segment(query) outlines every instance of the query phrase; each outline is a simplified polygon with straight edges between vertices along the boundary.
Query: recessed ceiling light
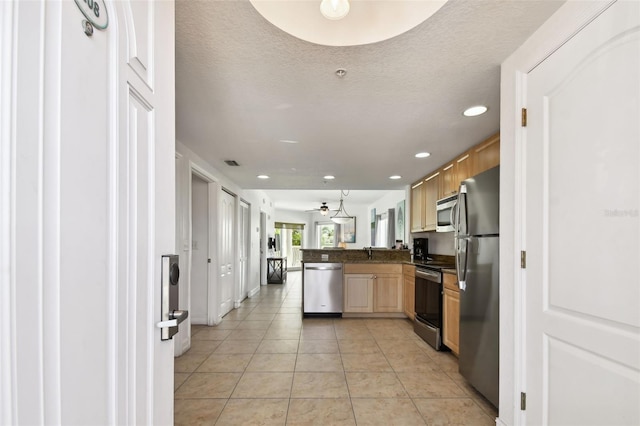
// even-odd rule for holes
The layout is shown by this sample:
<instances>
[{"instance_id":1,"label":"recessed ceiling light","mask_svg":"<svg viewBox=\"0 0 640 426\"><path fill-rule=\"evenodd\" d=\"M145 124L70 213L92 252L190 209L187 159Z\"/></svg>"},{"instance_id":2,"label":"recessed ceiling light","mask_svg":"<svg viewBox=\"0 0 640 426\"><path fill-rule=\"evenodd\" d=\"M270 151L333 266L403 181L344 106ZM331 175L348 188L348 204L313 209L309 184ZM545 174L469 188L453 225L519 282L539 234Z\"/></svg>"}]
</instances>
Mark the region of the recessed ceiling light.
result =
<instances>
[{"instance_id":1,"label":"recessed ceiling light","mask_svg":"<svg viewBox=\"0 0 640 426\"><path fill-rule=\"evenodd\" d=\"M401 179L401 176L399 175L393 175L389 177L389 179L396 180Z\"/></svg>"},{"instance_id":2,"label":"recessed ceiling light","mask_svg":"<svg viewBox=\"0 0 640 426\"><path fill-rule=\"evenodd\" d=\"M300 141L292 140L281 139L281 140L278 141L280 142L290 144L298 144L299 142Z\"/></svg>"},{"instance_id":3,"label":"recessed ceiling light","mask_svg":"<svg viewBox=\"0 0 640 426\"><path fill-rule=\"evenodd\" d=\"M486 112L488 109L486 106L482 105L479 105L468 108L463 113L464 116L471 117L480 115Z\"/></svg>"},{"instance_id":4,"label":"recessed ceiling light","mask_svg":"<svg viewBox=\"0 0 640 426\"><path fill-rule=\"evenodd\" d=\"M265 175L258 175L257 178L260 179L269 179L269 176Z\"/></svg>"},{"instance_id":5,"label":"recessed ceiling light","mask_svg":"<svg viewBox=\"0 0 640 426\"><path fill-rule=\"evenodd\" d=\"M336 178L332 175L327 175L323 177L325 178L324 179L328 180L332 180Z\"/></svg>"},{"instance_id":6,"label":"recessed ceiling light","mask_svg":"<svg viewBox=\"0 0 640 426\"><path fill-rule=\"evenodd\" d=\"M425 158L430 156L430 153L428 152L422 152L415 154L415 157L418 158Z\"/></svg>"}]
</instances>

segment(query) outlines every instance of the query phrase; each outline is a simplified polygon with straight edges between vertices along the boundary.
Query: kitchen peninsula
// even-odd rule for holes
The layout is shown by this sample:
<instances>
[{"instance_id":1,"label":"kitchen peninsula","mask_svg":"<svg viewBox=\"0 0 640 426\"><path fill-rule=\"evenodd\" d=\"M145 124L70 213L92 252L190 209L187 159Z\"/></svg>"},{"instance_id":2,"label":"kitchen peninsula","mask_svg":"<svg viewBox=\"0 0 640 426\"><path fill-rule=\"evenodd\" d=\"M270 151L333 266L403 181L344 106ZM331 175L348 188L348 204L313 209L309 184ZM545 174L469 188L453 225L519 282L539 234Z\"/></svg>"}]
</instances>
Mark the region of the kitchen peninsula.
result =
<instances>
[{"instance_id":1,"label":"kitchen peninsula","mask_svg":"<svg viewBox=\"0 0 640 426\"><path fill-rule=\"evenodd\" d=\"M410 267L411 255L408 249L382 249L367 247L361 249L302 249L303 275L303 306L311 306L310 300L305 301L305 297L327 297L327 305L340 306L339 313L336 308L329 312L314 312L304 309L304 314L318 314L327 313L348 317L406 317L405 313L403 285L403 268ZM319 270L330 265L334 272L330 280L319 278L318 274L307 274L310 269ZM339 267L343 272L338 282L335 271ZM319 287L327 290L317 291ZM317 300L312 304L318 306Z\"/></svg>"}]
</instances>

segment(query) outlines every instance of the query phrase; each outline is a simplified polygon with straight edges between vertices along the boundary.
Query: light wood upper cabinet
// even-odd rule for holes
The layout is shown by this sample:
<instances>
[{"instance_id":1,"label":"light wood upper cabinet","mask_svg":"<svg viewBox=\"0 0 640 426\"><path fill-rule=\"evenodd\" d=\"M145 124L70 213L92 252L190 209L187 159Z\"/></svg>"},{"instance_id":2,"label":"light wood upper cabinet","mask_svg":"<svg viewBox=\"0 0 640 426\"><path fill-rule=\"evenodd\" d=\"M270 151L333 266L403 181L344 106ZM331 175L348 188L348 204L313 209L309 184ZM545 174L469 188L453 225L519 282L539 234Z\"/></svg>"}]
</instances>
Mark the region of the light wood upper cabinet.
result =
<instances>
[{"instance_id":1,"label":"light wood upper cabinet","mask_svg":"<svg viewBox=\"0 0 640 426\"><path fill-rule=\"evenodd\" d=\"M437 219L436 203L439 198L440 190L440 173L438 172L426 178L424 184L424 208L425 221L423 229L425 231L433 231L436 229Z\"/></svg>"},{"instance_id":2,"label":"light wood upper cabinet","mask_svg":"<svg viewBox=\"0 0 640 426\"><path fill-rule=\"evenodd\" d=\"M466 179L498 165L500 161L500 137L498 133L467 151L412 186L411 195L411 232L435 231L437 222L436 205L437 200L457 193L460 183Z\"/></svg>"},{"instance_id":3,"label":"light wood upper cabinet","mask_svg":"<svg viewBox=\"0 0 640 426\"><path fill-rule=\"evenodd\" d=\"M403 280L404 306L403 306L405 315L413 321L415 317L415 265L403 265Z\"/></svg>"},{"instance_id":4,"label":"light wood upper cabinet","mask_svg":"<svg viewBox=\"0 0 640 426\"><path fill-rule=\"evenodd\" d=\"M460 297L457 279L455 275L445 273L443 276L444 285L443 294L443 343L448 347L457 355L459 354L459 335L460 313Z\"/></svg>"},{"instance_id":5,"label":"light wood upper cabinet","mask_svg":"<svg viewBox=\"0 0 640 426\"><path fill-rule=\"evenodd\" d=\"M441 188L439 198L443 198L452 195L456 193L458 189L458 182L456 174L457 163L455 161L450 163L449 163L442 168L440 172L440 178Z\"/></svg>"},{"instance_id":6,"label":"light wood upper cabinet","mask_svg":"<svg viewBox=\"0 0 640 426\"><path fill-rule=\"evenodd\" d=\"M438 198L442 198L457 194L461 182L472 176L472 165L473 151L469 151L445 165L440 171L441 190Z\"/></svg>"},{"instance_id":7,"label":"light wood upper cabinet","mask_svg":"<svg viewBox=\"0 0 640 426\"><path fill-rule=\"evenodd\" d=\"M492 168L500 164L500 135L498 133L483 142L472 149L473 153L472 155L473 159L473 167L472 171L474 176L482 172Z\"/></svg>"},{"instance_id":8,"label":"light wood upper cabinet","mask_svg":"<svg viewBox=\"0 0 640 426\"><path fill-rule=\"evenodd\" d=\"M457 158L455 163L456 167L456 180L457 184L456 191L458 190L461 182L468 178L473 176L475 174L472 172L473 168L473 155L472 151L470 151Z\"/></svg>"},{"instance_id":9,"label":"light wood upper cabinet","mask_svg":"<svg viewBox=\"0 0 640 426\"><path fill-rule=\"evenodd\" d=\"M411 191L411 214L410 216L411 232L421 232L424 227L425 218L424 211L424 189L425 185L423 179L421 181L413 185Z\"/></svg>"}]
</instances>

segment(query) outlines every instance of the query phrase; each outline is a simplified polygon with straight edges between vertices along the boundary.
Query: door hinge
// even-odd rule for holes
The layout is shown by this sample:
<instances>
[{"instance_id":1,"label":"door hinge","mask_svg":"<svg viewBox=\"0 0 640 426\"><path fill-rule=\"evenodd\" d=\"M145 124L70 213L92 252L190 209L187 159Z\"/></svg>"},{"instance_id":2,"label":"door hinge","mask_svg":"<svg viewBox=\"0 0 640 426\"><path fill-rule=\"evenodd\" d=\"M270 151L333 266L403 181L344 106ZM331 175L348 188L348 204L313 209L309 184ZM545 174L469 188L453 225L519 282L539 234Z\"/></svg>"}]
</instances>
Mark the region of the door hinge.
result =
<instances>
[{"instance_id":1,"label":"door hinge","mask_svg":"<svg viewBox=\"0 0 640 426\"><path fill-rule=\"evenodd\" d=\"M526 409L526 393L522 392L521 391L520 404L520 409L523 411L527 410Z\"/></svg>"},{"instance_id":2,"label":"door hinge","mask_svg":"<svg viewBox=\"0 0 640 426\"><path fill-rule=\"evenodd\" d=\"M208 265L209 264L211 263L211 259L209 257L207 260Z\"/></svg>"},{"instance_id":3,"label":"door hinge","mask_svg":"<svg viewBox=\"0 0 640 426\"><path fill-rule=\"evenodd\" d=\"M521 111L521 125L522 127L526 127L527 125L527 110L526 108L522 108Z\"/></svg>"},{"instance_id":4,"label":"door hinge","mask_svg":"<svg viewBox=\"0 0 640 426\"><path fill-rule=\"evenodd\" d=\"M526 269L526 251L521 251L521 267L522 269Z\"/></svg>"}]
</instances>

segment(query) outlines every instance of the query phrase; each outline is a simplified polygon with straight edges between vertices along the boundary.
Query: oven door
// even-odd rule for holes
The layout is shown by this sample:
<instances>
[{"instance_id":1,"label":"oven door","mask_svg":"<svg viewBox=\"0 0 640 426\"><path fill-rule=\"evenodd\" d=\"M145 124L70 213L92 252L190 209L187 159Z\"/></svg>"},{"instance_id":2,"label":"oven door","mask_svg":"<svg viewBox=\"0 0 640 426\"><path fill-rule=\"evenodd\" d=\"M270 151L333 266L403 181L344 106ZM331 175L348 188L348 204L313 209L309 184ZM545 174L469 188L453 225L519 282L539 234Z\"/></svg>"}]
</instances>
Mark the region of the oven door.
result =
<instances>
[{"instance_id":1,"label":"oven door","mask_svg":"<svg viewBox=\"0 0 640 426\"><path fill-rule=\"evenodd\" d=\"M415 304L416 314L414 324L414 332L438 351L442 348L441 336L442 308L442 295L441 272L417 268L415 282Z\"/></svg>"}]
</instances>

